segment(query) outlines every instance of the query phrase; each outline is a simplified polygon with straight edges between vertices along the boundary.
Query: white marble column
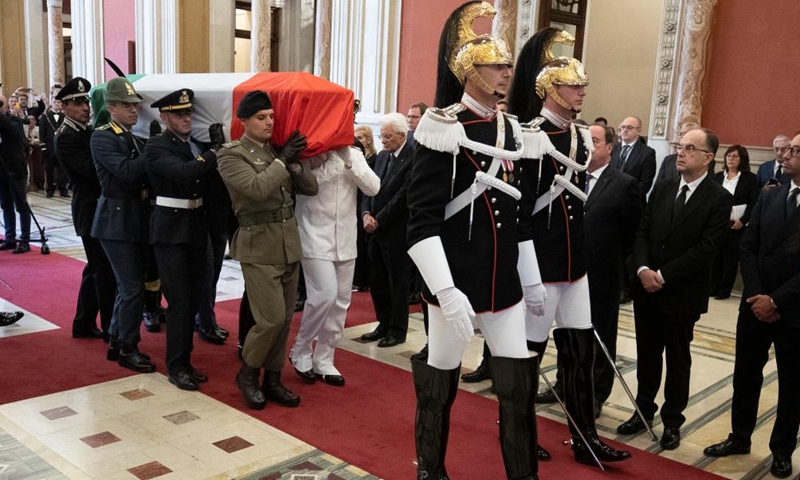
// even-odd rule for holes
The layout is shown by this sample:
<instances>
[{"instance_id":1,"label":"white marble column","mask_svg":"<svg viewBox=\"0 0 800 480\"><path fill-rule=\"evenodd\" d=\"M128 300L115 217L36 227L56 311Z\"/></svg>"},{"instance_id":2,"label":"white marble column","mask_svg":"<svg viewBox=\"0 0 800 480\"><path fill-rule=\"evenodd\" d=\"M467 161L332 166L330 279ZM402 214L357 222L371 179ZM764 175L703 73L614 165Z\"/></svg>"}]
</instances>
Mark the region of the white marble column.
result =
<instances>
[{"instance_id":1,"label":"white marble column","mask_svg":"<svg viewBox=\"0 0 800 480\"><path fill-rule=\"evenodd\" d=\"M332 0L317 0L316 4L316 8L314 64L314 74L323 78L330 79L331 47L332 11Z\"/></svg>"},{"instance_id":2,"label":"white marble column","mask_svg":"<svg viewBox=\"0 0 800 480\"><path fill-rule=\"evenodd\" d=\"M539 6L541 0L519 0L515 2L516 4L517 15L516 24L516 38L514 44L510 45L510 49L517 55L526 42L537 30ZM496 0L496 5L500 2L513 2L513 0ZM496 9L501 9L496 6Z\"/></svg>"},{"instance_id":3,"label":"white marble column","mask_svg":"<svg viewBox=\"0 0 800 480\"><path fill-rule=\"evenodd\" d=\"M63 0L48 0L47 6L48 22L48 40L50 85L59 84L63 85L65 81L64 60L63 26L62 11L62 6Z\"/></svg>"},{"instance_id":4,"label":"white marble column","mask_svg":"<svg viewBox=\"0 0 800 480\"><path fill-rule=\"evenodd\" d=\"M177 0L136 0L135 8L136 16L136 57L137 73L177 73L178 37L178 9Z\"/></svg>"},{"instance_id":5,"label":"white marble column","mask_svg":"<svg viewBox=\"0 0 800 480\"><path fill-rule=\"evenodd\" d=\"M294 0L285 3L281 12L279 29L282 35L278 57L279 71L298 71L313 72L314 64L315 38L315 21L316 15L315 0ZM276 2L274 6L280 6Z\"/></svg>"},{"instance_id":6,"label":"white marble column","mask_svg":"<svg viewBox=\"0 0 800 480\"><path fill-rule=\"evenodd\" d=\"M104 72L103 23L103 0L85 0L80 2L72 2L71 7L72 38L73 48L73 76L81 76L87 79L93 84L102 83Z\"/></svg>"},{"instance_id":7,"label":"white marble column","mask_svg":"<svg viewBox=\"0 0 800 480\"><path fill-rule=\"evenodd\" d=\"M49 87L46 83L48 77L47 72L48 63L46 59L48 54L46 43L46 13L42 10L42 0L24 0L24 27L26 58L26 66L27 86L33 88L36 92L46 96Z\"/></svg>"},{"instance_id":8,"label":"white marble column","mask_svg":"<svg viewBox=\"0 0 800 480\"><path fill-rule=\"evenodd\" d=\"M270 0L252 0L252 16L251 39L251 70L255 72L261 72L270 71L271 53L271 11Z\"/></svg>"}]
</instances>

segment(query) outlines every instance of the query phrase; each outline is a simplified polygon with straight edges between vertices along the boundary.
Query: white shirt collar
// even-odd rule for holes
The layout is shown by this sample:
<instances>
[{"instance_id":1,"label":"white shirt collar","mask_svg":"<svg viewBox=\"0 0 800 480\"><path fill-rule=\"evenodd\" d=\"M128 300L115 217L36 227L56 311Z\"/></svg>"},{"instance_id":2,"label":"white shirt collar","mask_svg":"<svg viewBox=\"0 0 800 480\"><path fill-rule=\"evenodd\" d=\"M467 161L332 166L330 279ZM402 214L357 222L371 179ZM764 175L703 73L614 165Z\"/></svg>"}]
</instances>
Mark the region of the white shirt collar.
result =
<instances>
[{"instance_id":1,"label":"white shirt collar","mask_svg":"<svg viewBox=\"0 0 800 480\"><path fill-rule=\"evenodd\" d=\"M632 148L638 141L638 137L635 139L630 143L621 142L621 146L628 146Z\"/></svg>"},{"instance_id":2,"label":"white shirt collar","mask_svg":"<svg viewBox=\"0 0 800 480\"><path fill-rule=\"evenodd\" d=\"M789 189L789 193L790 192L796 188L800 187L800 185L796 184L793 179L792 181L791 179L791 184Z\"/></svg>"},{"instance_id":3,"label":"white shirt collar","mask_svg":"<svg viewBox=\"0 0 800 480\"><path fill-rule=\"evenodd\" d=\"M496 115L496 110L489 107L481 103L475 99L465 92L462 96L461 103L479 116L486 119L490 119Z\"/></svg>"},{"instance_id":4,"label":"white shirt collar","mask_svg":"<svg viewBox=\"0 0 800 480\"><path fill-rule=\"evenodd\" d=\"M592 178L597 179L598 179L609 165L609 163L607 163L607 164L591 172L587 172L587 174L591 174Z\"/></svg>"},{"instance_id":5,"label":"white shirt collar","mask_svg":"<svg viewBox=\"0 0 800 480\"><path fill-rule=\"evenodd\" d=\"M405 146L407 142L408 141L404 141L402 145L397 150L393 152L396 158L398 158L400 154L400 153Z\"/></svg>"},{"instance_id":6,"label":"white shirt collar","mask_svg":"<svg viewBox=\"0 0 800 480\"><path fill-rule=\"evenodd\" d=\"M705 172L702 176L695 180L689 183L686 182L682 176L681 177L679 185L679 193L685 184L689 186L689 193L693 193L699 184L705 179L709 172Z\"/></svg>"},{"instance_id":7,"label":"white shirt collar","mask_svg":"<svg viewBox=\"0 0 800 480\"><path fill-rule=\"evenodd\" d=\"M550 110L546 107L543 107L540 114L554 125L561 129L566 130L571 122L571 119L567 119Z\"/></svg>"}]
</instances>

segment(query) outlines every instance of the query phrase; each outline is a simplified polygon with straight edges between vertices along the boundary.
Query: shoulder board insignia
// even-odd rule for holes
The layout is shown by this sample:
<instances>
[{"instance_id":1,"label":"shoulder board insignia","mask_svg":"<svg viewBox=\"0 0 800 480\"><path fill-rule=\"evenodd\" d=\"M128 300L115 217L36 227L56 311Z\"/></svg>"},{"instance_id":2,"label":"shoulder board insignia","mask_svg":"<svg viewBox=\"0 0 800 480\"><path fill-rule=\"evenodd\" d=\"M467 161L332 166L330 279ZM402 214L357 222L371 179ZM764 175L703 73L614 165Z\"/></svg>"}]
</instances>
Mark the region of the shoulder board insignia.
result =
<instances>
[{"instance_id":1,"label":"shoulder board insignia","mask_svg":"<svg viewBox=\"0 0 800 480\"><path fill-rule=\"evenodd\" d=\"M233 140L235 141L228 142L223 144L222 147L227 148L229 149L237 146L240 145L240 141L238 140Z\"/></svg>"},{"instance_id":2,"label":"shoulder board insignia","mask_svg":"<svg viewBox=\"0 0 800 480\"><path fill-rule=\"evenodd\" d=\"M101 131L107 130L111 128L110 124L103 124L103 125L96 127L96 129L94 130Z\"/></svg>"},{"instance_id":3,"label":"shoulder board insignia","mask_svg":"<svg viewBox=\"0 0 800 480\"><path fill-rule=\"evenodd\" d=\"M124 133L124 129L113 121L112 121L108 123L109 128L117 135L122 135L120 134Z\"/></svg>"},{"instance_id":4,"label":"shoulder board insignia","mask_svg":"<svg viewBox=\"0 0 800 480\"><path fill-rule=\"evenodd\" d=\"M518 123L518 117L515 115L509 113L505 113L504 111L503 116L508 118L511 120L517 121Z\"/></svg>"},{"instance_id":5,"label":"shoulder board insignia","mask_svg":"<svg viewBox=\"0 0 800 480\"><path fill-rule=\"evenodd\" d=\"M442 109L442 111L443 111L447 114L455 116L460 113L466 110L466 107L461 103L456 103Z\"/></svg>"},{"instance_id":6,"label":"shoulder board insignia","mask_svg":"<svg viewBox=\"0 0 800 480\"><path fill-rule=\"evenodd\" d=\"M588 125L584 125L580 123L577 123L573 122L573 123L578 129L583 130L588 130L589 126Z\"/></svg>"}]
</instances>

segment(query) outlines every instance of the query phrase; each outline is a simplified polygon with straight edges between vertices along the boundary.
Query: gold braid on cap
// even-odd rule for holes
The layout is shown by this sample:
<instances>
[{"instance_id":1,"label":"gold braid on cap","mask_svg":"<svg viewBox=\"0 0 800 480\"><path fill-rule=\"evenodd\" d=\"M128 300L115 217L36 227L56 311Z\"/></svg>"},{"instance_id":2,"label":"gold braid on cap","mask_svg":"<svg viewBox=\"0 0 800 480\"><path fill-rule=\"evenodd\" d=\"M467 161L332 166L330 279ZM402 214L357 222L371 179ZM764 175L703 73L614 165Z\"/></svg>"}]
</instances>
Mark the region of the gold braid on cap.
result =
<instances>
[{"instance_id":1,"label":"gold braid on cap","mask_svg":"<svg viewBox=\"0 0 800 480\"><path fill-rule=\"evenodd\" d=\"M448 66L463 86L467 78L488 93L502 97L502 95L495 91L483 80L475 69L475 65L513 65L513 58L505 41L487 34L477 35L472 28L475 19L481 17L493 19L497 12L492 5L486 2L476 2L465 6L457 24L455 35L456 40L452 46L448 60Z\"/></svg>"},{"instance_id":2,"label":"gold braid on cap","mask_svg":"<svg viewBox=\"0 0 800 480\"><path fill-rule=\"evenodd\" d=\"M535 86L536 93L541 99L545 99L545 92L549 95L560 105L568 110L572 110L571 106L557 94L555 86L561 85L585 86L590 83L583 66L577 59L569 57L555 57L552 50L555 43L559 43L571 46L575 43L574 37L568 32L561 30L550 39L543 52L541 62L542 67L536 79Z\"/></svg>"}]
</instances>

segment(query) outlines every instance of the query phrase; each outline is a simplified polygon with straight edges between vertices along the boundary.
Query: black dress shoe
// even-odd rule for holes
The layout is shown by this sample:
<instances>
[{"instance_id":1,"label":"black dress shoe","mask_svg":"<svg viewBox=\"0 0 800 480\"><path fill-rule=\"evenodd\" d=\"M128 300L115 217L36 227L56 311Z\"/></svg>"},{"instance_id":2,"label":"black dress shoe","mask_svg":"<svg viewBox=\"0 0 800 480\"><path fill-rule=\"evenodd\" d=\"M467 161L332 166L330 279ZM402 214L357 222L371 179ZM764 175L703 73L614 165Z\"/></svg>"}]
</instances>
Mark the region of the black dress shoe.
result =
<instances>
[{"instance_id":1,"label":"black dress shoe","mask_svg":"<svg viewBox=\"0 0 800 480\"><path fill-rule=\"evenodd\" d=\"M409 299L409 305L412 305L420 303L421 299L420 293L418 292L414 292L410 294Z\"/></svg>"},{"instance_id":2,"label":"black dress shoe","mask_svg":"<svg viewBox=\"0 0 800 480\"><path fill-rule=\"evenodd\" d=\"M143 321L145 328L148 332L155 333L160 332L160 322L158 318L158 312L143 311Z\"/></svg>"},{"instance_id":3,"label":"black dress shoe","mask_svg":"<svg viewBox=\"0 0 800 480\"><path fill-rule=\"evenodd\" d=\"M772 475L778 478L784 478L789 477L792 473L792 469L791 456L784 454L773 454L773 459L771 467L771 471Z\"/></svg>"},{"instance_id":4,"label":"black dress shoe","mask_svg":"<svg viewBox=\"0 0 800 480\"><path fill-rule=\"evenodd\" d=\"M182 370L172 374L173 373L168 374L168 381L182 390L187 390L191 391L199 389L199 384L193 376L193 375L186 370Z\"/></svg>"},{"instance_id":5,"label":"black dress shoe","mask_svg":"<svg viewBox=\"0 0 800 480\"><path fill-rule=\"evenodd\" d=\"M190 364L188 365L187 371L193 378L197 383L204 383L208 382L208 377Z\"/></svg>"},{"instance_id":6,"label":"black dress shoe","mask_svg":"<svg viewBox=\"0 0 800 480\"><path fill-rule=\"evenodd\" d=\"M140 373L150 373L156 371L156 367L147 355L139 352L137 347L133 347L123 346L120 351L118 363L124 367Z\"/></svg>"},{"instance_id":7,"label":"black dress shoe","mask_svg":"<svg viewBox=\"0 0 800 480\"><path fill-rule=\"evenodd\" d=\"M407 340L396 337L389 335L379 341L377 345L380 348L386 348L395 346L403 343Z\"/></svg>"},{"instance_id":8,"label":"black dress shoe","mask_svg":"<svg viewBox=\"0 0 800 480\"><path fill-rule=\"evenodd\" d=\"M72 338L82 338L103 339L103 332L96 327L92 327L87 330L75 331L72 332Z\"/></svg>"},{"instance_id":9,"label":"black dress shoe","mask_svg":"<svg viewBox=\"0 0 800 480\"><path fill-rule=\"evenodd\" d=\"M551 454L545 449L539 445L537 445L537 457L539 461L550 461L552 458Z\"/></svg>"},{"instance_id":10,"label":"black dress shoe","mask_svg":"<svg viewBox=\"0 0 800 480\"><path fill-rule=\"evenodd\" d=\"M19 242L16 247L13 251L12 253L15 254L22 254L27 253L31 251L31 249L28 242Z\"/></svg>"},{"instance_id":11,"label":"black dress shoe","mask_svg":"<svg viewBox=\"0 0 800 480\"><path fill-rule=\"evenodd\" d=\"M317 378L319 378L327 384L334 386L345 386L345 379L340 375L328 375L316 374Z\"/></svg>"},{"instance_id":12,"label":"black dress shoe","mask_svg":"<svg viewBox=\"0 0 800 480\"><path fill-rule=\"evenodd\" d=\"M4 240L0 242L0 251L5 250L11 250L15 249L17 244L16 241L8 241Z\"/></svg>"},{"instance_id":13,"label":"black dress shoe","mask_svg":"<svg viewBox=\"0 0 800 480\"><path fill-rule=\"evenodd\" d=\"M60 197L65 198L70 198L70 195L68 191L66 190L62 191L60 191Z\"/></svg>"},{"instance_id":14,"label":"black dress shoe","mask_svg":"<svg viewBox=\"0 0 800 480\"><path fill-rule=\"evenodd\" d=\"M108 361L118 361L120 353L120 346L117 339L112 336L109 340L107 352L107 357L106 357Z\"/></svg>"},{"instance_id":15,"label":"black dress shoe","mask_svg":"<svg viewBox=\"0 0 800 480\"><path fill-rule=\"evenodd\" d=\"M54 196L54 192L50 191L49 191L47 192L46 193L46 198L53 198Z\"/></svg>"},{"instance_id":16,"label":"black dress shoe","mask_svg":"<svg viewBox=\"0 0 800 480\"><path fill-rule=\"evenodd\" d=\"M219 326L220 325L215 325L213 328L219 336L223 337L223 338L227 339L229 335L229 332L225 329Z\"/></svg>"},{"instance_id":17,"label":"black dress shoe","mask_svg":"<svg viewBox=\"0 0 800 480\"><path fill-rule=\"evenodd\" d=\"M312 370L302 371L295 367L293 363L292 363L295 372L305 383L309 384L313 384L316 382L317 376Z\"/></svg>"},{"instance_id":18,"label":"black dress shoe","mask_svg":"<svg viewBox=\"0 0 800 480\"><path fill-rule=\"evenodd\" d=\"M202 340L212 344L219 345L224 344L226 339L218 334L216 330L208 330L198 329L198 337Z\"/></svg>"},{"instance_id":19,"label":"black dress shoe","mask_svg":"<svg viewBox=\"0 0 800 480\"><path fill-rule=\"evenodd\" d=\"M594 415L595 419L598 419L602 414L603 403L599 402L595 402L594 405Z\"/></svg>"},{"instance_id":20,"label":"black dress shoe","mask_svg":"<svg viewBox=\"0 0 800 480\"><path fill-rule=\"evenodd\" d=\"M428 356L428 345L426 344L418 353L411 355L410 359L412 360L416 360L422 362L427 362Z\"/></svg>"},{"instance_id":21,"label":"black dress shoe","mask_svg":"<svg viewBox=\"0 0 800 480\"><path fill-rule=\"evenodd\" d=\"M364 334L360 337L362 341L369 342L376 341L382 339L387 335L385 331L378 328L377 327L374 331Z\"/></svg>"},{"instance_id":22,"label":"black dress shoe","mask_svg":"<svg viewBox=\"0 0 800 480\"><path fill-rule=\"evenodd\" d=\"M281 371L272 371L266 370L264 379L261 390L266 400L272 401L282 406L289 407L297 407L300 403L300 397L289 390L281 383Z\"/></svg>"},{"instance_id":23,"label":"black dress shoe","mask_svg":"<svg viewBox=\"0 0 800 480\"><path fill-rule=\"evenodd\" d=\"M744 445L733 440L732 440L730 436L725 441L712 445L704 449L704 455L712 457L725 457L730 455L745 454L749 454L751 449L750 445Z\"/></svg>"},{"instance_id":24,"label":"black dress shoe","mask_svg":"<svg viewBox=\"0 0 800 480\"><path fill-rule=\"evenodd\" d=\"M535 404L552 404L557 402L556 397L552 390L547 390L546 392L540 393L536 395ZM558 395L563 398L562 394L559 390Z\"/></svg>"},{"instance_id":25,"label":"black dress shoe","mask_svg":"<svg viewBox=\"0 0 800 480\"><path fill-rule=\"evenodd\" d=\"M0 326L4 327L9 326L15 323L24 316L24 313L20 311L14 312L0 312Z\"/></svg>"},{"instance_id":26,"label":"black dress shoe","mask_svg":"<svg viewBox=\"0 0 800 480\"><path fill-rule=\"evenodd\" d=\"M645 424L638 415L634 414L630 419L617 427L617 433L625 435L635 434L648 430ZM648 425L652 426L652 420L648 420Z\"/></svg>"},{"instance_id":27,"label":"black dress shoe","mask_svg":"<svg viewBox=\"0 0 800 480\"><path fill-rule=\"evenodd\" d=\"M583 440L573 435L572 444L572 448L575 460L579 463L592 466L596 465L592 451L600 462L618 462L627 460L631 458L631 452L623 450L618 450L604 443L593 429L589 431L584 431L583 434L590 445L587 447Z\"/></svg>"},{"instance_id":28,"label":"black dress shoe","mask_svg":"<svg viewBox=\"0 0 800 480\"><path fill-rule=\"evenodd\" d=\"M472 372L461 376L461 380L467 383L476 383L490 378L490 373L488 363L484 358L480 365Z\"/></svg>"},{"instance_id":29,"label":"black dress shoe","mask_svg":"<svg viewBox=\"0 0 800 480\"><path fill-rule=\"evenodd\" d=\"M680 429L676 427L666 427L661 438L660 443L662 447L666 450L673 450L680 446L681 438Z\"/></svg>"}]
</instances>

